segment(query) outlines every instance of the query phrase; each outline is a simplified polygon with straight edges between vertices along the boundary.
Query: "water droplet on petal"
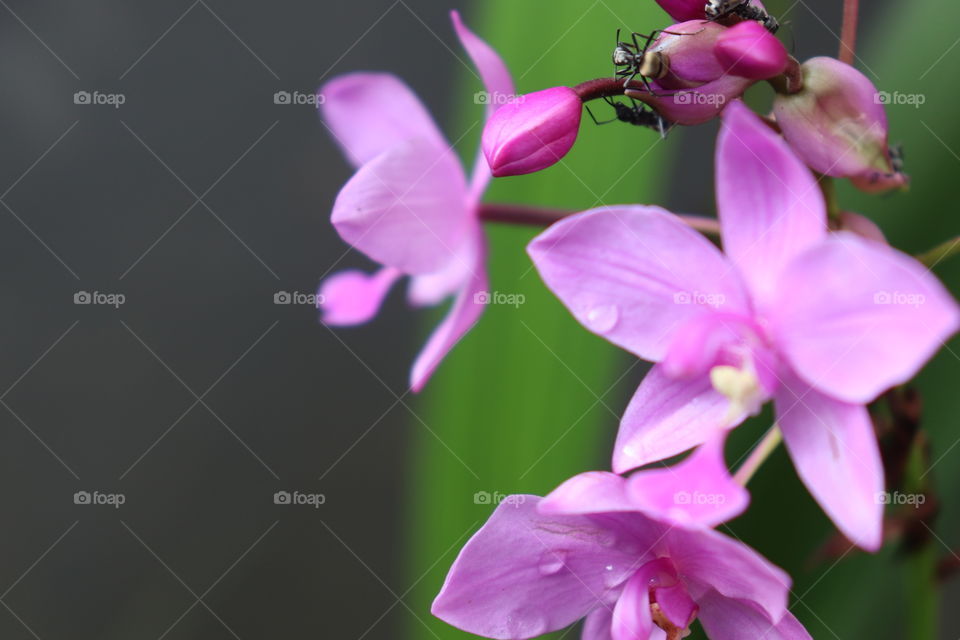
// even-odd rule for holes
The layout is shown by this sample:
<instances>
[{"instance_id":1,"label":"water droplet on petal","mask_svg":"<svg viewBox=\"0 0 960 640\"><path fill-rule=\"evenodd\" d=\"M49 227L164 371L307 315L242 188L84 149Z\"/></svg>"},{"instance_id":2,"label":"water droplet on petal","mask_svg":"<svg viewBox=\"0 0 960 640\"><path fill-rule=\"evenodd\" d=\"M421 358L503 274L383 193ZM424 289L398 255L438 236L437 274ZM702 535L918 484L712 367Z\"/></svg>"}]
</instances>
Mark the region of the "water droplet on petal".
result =
<instances>
[{"instance_id":1,"label":"water droplet on petal","mask_svg":"<svg viewBox=\"0 0 960 640\"><path fill-rule=\"evenodd\" d=\"M592 308L587 312L586 319L586 323L589 329L600 334L606 333L614 329L619 319L619 312L616 306L610 305L605 305Z\"/></svg>"},{"instance_id":2,"label":"water droplet on petal","mask_svg":"<svg viewBox=\"0 0 960 640\"><path fill-rule=\"evenodd\" d=\"M545 576L554 575L560 572L565 566L567 552L562 550L548 551L541 556L540 562L538 567L541 575Z\"/></svg>"}]
</instances>

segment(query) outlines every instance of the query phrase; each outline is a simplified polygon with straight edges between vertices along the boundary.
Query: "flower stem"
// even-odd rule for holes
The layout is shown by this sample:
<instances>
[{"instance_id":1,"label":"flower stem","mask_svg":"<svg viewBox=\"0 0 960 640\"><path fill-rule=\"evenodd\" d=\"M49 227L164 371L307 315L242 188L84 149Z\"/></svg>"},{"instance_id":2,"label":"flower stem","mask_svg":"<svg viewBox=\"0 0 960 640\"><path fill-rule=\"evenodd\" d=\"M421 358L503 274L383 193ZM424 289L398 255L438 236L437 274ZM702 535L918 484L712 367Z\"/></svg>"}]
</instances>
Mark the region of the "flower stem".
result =
<instances>
[{"instance_id":1,"label":"flower stem","mask_svg":"<svg viewBox=\"0 0 960 640\"><path fill-rule=\"evenodd\" d=\"M858 18L859 0L844 0L844 5L840 47L838 56L841 61L847 64L853 64L855 56L856 35Z\"/></svg>"},{"instance_id":2,"label":"flower stem","mask_svg":"<svg viewBox=\"0 0 960 640\"><path fill-rule=\"evenodd\" d=\"M479 214L481 221L533 226L547 227L577 212L573 211L544 208L520 205L492 203L482 203L480 208ZM681 214L676 217L692 228L706 235L718 237L720 233L720 225L716 219L700 216Z\"/></svg>"},{"instance_id":3,"label":"flower stem","mask_svg":"<svg viewBox=\"0 0 960 640\"><path fill-rule=\"evenodd\" d=\"M940 244L936 247L916 256L919 261L931 269L943 260L956 255L960 255L960 235Z\"/></svg>"},{"instance_id":4,"label":"flower stem","mask_svg":"<svg viewBox=\"0 0 960 640\"><path fill-rule=\"evenodd\" d=\"M791 55L788 59L788 65L782 74L766 80L776 92L781 94L788 95L797 93L803 90L804 84L803 70L798 60Z\"/></svg>"},{"instance_id":5,"label":"flower stem","mask_svg":"<svg viewBox=\"0 0 960 640\"><path fill-rule=\"evenodd\" d=\"M933 526L938 512L936 496L932 493L926 470L930 467L929 453L923 435L920 431L914 439L907 464L903 486L905 492L923 495L934 505L931 513L918 517L918 521L907 530L903 544L905 601L909 636L918 640L935 640L938 636L940 600L938 573L938 549L934 542Z\"/></svg>"},{"instance_id":6,"label":"flower stem","mask_svg":"<svg viewBox=\"0 0 960 640\"><path fill-rule=\"evenodd\" d=\"M839 226L842 212L840 208L837 196L835 181L832 177L824 175L818 175L818 183L824 196L825 201L827 208L828 218L831 223Z\"/></svg>"},{"instance_id":7,"label":"flower stem","mask_svg":"<svg viewBox=\"0 0 960 640\"><path fill-rule=\"evenodd\" d=\"M778 447L782 441L782 433L778 425L774 424L764 436L762 440L750 454L748 458L737 471L734 476L734 480L745 487L760 467Z\"/></svg>"}]
</instances>

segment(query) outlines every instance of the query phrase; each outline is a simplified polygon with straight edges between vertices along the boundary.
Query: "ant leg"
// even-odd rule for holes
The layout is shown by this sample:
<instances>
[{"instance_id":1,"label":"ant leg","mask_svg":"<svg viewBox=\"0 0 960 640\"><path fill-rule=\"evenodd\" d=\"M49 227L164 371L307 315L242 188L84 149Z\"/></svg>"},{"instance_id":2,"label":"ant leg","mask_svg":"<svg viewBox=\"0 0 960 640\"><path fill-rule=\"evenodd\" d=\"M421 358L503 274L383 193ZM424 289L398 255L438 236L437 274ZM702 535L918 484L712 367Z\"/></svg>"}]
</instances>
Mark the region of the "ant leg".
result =
<instances>
[{"instance_id":1,"label":"ant leg","mask_svg":"<svg viewBox=\"0 0 960 640\"><path fill-rule=\"evenodd\" d=\"M616 118L606 121L601 122L597 119L588 105L584 103L584 107L589 115L594 122L597 126L608 124L614 122Z\"/></svg>"}]
</instances>

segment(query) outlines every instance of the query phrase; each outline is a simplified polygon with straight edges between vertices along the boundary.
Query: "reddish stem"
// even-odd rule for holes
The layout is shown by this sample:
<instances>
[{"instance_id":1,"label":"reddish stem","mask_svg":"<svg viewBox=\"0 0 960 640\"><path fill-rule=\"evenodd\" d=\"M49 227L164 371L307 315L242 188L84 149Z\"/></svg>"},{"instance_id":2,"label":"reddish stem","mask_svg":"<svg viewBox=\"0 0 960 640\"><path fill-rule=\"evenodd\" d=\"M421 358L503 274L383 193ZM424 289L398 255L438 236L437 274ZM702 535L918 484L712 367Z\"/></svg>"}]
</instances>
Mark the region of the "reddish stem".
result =
<instances>
[{"instance_id":1,"label":"reddish stem","mask_svg":"<svg viewBox=\"0 0 960 640\"><path fill-rule=\"evenodd\" d=\"M844 0L844 6L839 57L842 62L852 65L854 61L855 55L856 35L858 19L859 0Z\"/></svg>"},{"instance_id":2,"label":"reddish stem","mask_svg":"<svg viewBox=\"0 0 960 640\"><path fill-rule=\"evenodd\" d=\"M483 203L480 207L479 217L482 221L501 223L547 227L576 212L572 211L543 208L520 205L491 203ZM678 218L692 228L706 235L718 236L720 232L719 223L716 219L691 215L677 215Z\"/></svg>"}]
</instances>

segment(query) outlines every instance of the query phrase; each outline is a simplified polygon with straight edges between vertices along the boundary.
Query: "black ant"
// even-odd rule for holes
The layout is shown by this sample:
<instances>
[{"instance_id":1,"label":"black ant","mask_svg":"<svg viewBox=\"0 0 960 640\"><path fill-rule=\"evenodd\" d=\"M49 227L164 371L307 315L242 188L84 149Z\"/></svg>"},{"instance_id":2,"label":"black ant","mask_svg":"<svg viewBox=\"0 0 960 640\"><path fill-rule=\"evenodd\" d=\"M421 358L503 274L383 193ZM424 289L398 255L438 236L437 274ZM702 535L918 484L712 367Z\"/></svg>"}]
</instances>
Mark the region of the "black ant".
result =
<instances>
[{"instance_id":1,"label":"black ant","mask_svg":"<svg viewBox=\"0 0 960 640\"><path fill-rule=\"evenodd\" d=\"M900 174L904 172L905 164L905 153L902 144L896 144L889 147L889 155L892 169L895 174Z\"/></svg>"},{"instance_id":2,"label":"black ant","mask_svg":"<svg viewBox=\"0 0 960 640\"><path fill-rule=\"evenodd\" d=\"M655 94L649 83L649 78L658 79L663 78L670 71L667 57L662 52L648 52L649 47L660 33L671 33L664 31L655 31L648 35L632 32L632 43L619 40L621 32L618 28L616 37L617 45L612 54L616 77L625 78L623 86L627 87L638 75L648 92ZM638 37L644 40L643 46L638 41Z\"/></svg>"},{"instance_id":3,"label":"black ant","mask_svg":"<svg viewBox=\"0 0 960 640\"><path fill-rule=\"evenodd\" d=\"M732 15L747 20L757 21L774 35L780 27L778 20L759 7L751 4L751 0L707 0L705 7L705 13L707 18L712 21L717 21Z\"/></svg>"},{"instance_id":4,"label":"black ant","mask_svg":"<svg viewBox=\"0 0 960 640\"><path fill-rule=\"evenodd\" d=\"M588 105L584 105L588 113L597 125L602 125L617 121L652 129L660 133L661 138L665 138L673 123L667 120L654 110L648 108L643 104L630 97L631 106L617 101L606 95L603 100L615 109L616 114L614 118L600 122L592 112Z\"/></svg>"}]
</instances>

